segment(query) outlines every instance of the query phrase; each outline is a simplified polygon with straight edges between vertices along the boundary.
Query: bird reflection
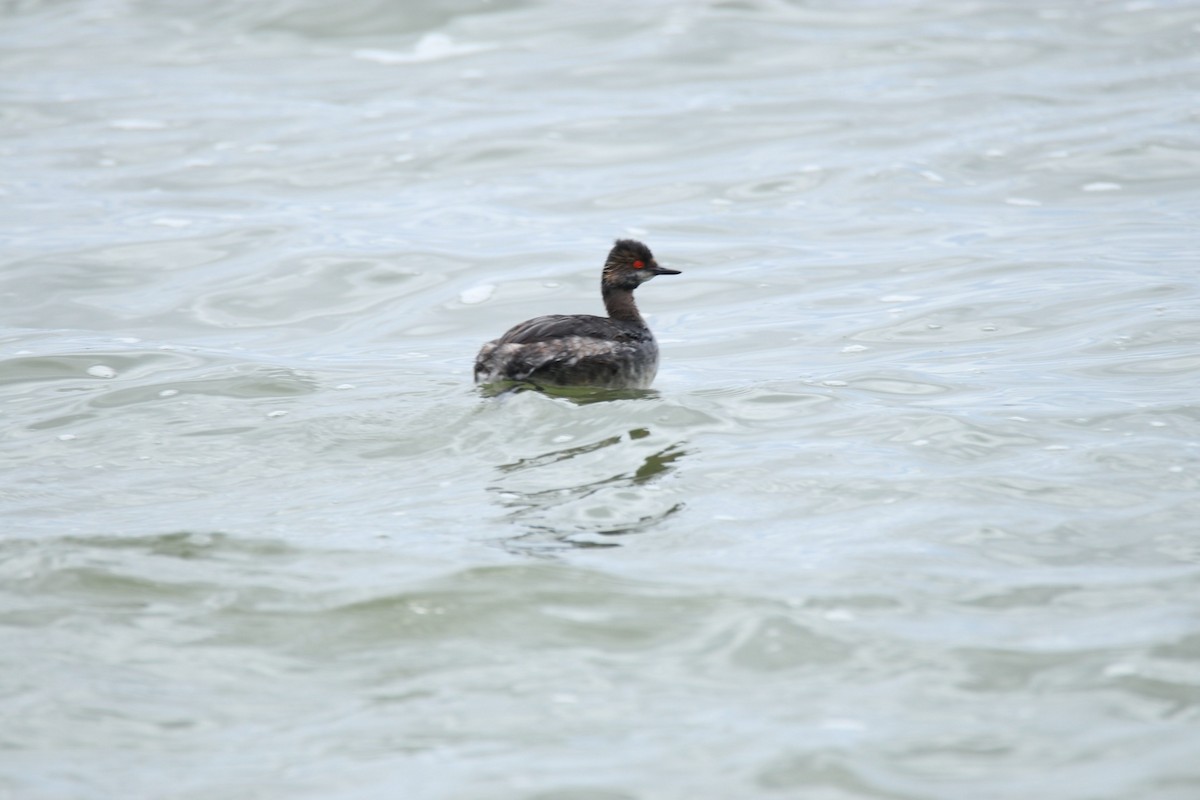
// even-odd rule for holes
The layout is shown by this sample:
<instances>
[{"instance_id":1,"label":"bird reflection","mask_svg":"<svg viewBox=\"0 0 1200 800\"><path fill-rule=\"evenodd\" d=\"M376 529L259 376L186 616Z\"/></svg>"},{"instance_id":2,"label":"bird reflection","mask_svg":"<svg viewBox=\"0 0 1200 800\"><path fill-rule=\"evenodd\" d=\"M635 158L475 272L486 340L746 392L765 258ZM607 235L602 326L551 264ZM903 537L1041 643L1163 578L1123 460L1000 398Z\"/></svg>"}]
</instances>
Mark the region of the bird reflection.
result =
<instances>
[{"instance_id":1,"label":"bird reflection","mask_svg":"<svg viewBox=\"0 0 1200 800\"><path fill-rule=\"evenodd\" d=\"M496 466L501 479L491 488L507 512L505 517L525 531L506 541L506 546L526 552L555 550L565 547L591 548L619 546L608 538L647 531L680 510L684 505L654 485L676 468L676 462L688 453L681 442L656 442L657 436L641 426L626 433L518 459Z\"/></svg>"}]
</instances>

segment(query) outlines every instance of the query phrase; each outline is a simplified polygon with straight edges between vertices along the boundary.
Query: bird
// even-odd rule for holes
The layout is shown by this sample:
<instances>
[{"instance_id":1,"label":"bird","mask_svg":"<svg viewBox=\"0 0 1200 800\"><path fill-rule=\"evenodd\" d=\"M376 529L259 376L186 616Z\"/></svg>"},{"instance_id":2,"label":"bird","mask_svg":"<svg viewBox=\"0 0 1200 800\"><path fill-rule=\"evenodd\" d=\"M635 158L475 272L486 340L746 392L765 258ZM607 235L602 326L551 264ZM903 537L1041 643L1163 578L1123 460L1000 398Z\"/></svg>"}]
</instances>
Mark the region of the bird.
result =
<instances>
[{"instance_id":1,"label":"bird","mask_svg":"<svg viewBox=\"0 0 1200 800\"><path fill-rule=\"evenodd\" d=\"M638 286L659 275L678 275L682 271L661 267L646 244L632 239L618 239L608 254L601 274L601 294L608 317L581 314L540 316L517 324L498 338L483 345L474 361L475 384L485 385L512 382L568 387L591 387L621 389L646 389L653 382L658 366L658 345L635 303L633 293Z\"/></svg>"}]
</instances>

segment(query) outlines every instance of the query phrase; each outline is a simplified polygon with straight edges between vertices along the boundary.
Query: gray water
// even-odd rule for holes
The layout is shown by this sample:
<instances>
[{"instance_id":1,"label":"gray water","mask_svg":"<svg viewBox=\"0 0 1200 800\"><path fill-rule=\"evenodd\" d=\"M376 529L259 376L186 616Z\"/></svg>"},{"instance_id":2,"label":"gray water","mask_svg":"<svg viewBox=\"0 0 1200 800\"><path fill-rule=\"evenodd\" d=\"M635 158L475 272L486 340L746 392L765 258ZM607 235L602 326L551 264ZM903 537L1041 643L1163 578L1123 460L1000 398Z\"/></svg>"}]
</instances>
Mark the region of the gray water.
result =
<instances>
[{"instance_id":1,"label":"gray water","mask_svg":"<svg viewBox=\"0 0 1200 800\"><path fill-rule=\"evenodd\" d=\"M578 800L706 798L1185 799L1200 797L1200 235L1200 4L1188 1L519 2L24 0L0 6L0 436L0 798L392 798ZM598 268L617 236L642 238L680 276L658 279L638 292L664 359L652 393L566 397L527 392L489 400L470 384L478 345L531 315L599 311Z\"/></svg>"}]
</instances>

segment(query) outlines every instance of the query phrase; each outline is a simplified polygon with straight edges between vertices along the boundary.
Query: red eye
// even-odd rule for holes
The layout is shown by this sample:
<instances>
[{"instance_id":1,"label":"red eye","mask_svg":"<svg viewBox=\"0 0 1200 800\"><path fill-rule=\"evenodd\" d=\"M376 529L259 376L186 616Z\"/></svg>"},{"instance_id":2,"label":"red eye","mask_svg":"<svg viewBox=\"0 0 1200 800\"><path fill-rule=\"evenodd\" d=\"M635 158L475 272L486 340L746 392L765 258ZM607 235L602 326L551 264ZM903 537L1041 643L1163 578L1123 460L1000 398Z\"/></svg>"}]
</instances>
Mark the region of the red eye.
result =
<instances>
[{"instance_id":1,"label":"red eye","mask_svg":"<svg viewBox=\"0 0 1200 800\"><path fill-rule=\"evenodd\" d=\"M641 269L645 266L643 262L639 260L633 262L633 267L636 269Z\"/></svg>"}]
</instances>

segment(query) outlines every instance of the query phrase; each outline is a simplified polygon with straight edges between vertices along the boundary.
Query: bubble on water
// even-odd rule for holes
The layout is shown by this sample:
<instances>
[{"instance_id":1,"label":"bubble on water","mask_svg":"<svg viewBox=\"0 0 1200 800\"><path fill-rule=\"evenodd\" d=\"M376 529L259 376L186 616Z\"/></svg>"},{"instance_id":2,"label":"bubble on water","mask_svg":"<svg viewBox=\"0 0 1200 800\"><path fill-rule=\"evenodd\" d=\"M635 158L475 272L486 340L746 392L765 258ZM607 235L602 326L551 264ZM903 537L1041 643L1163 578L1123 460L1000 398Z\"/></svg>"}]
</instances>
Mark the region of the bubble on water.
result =
<instances>
[{"instance_id":1,"label":"bubble on water","mask_svg":"<svg viewBox=\"0 0 1200 800\"><path fill-rule=\"evenodd\" d=\"M109 366L101 364L90 366L86 371L87 374L94 377L107 379L114 378L117 374L116 370Z\"/></svg>"},{"instance_id":2,"label":"bubble on water","mask_svg":"<svg viewBox=\"0 0 1200 800\"><path fill-rule=\"evenodd\" d=\"M136 131L163 130L167 128L168 124L161 120L142 118L127 118L123 119L109 120L109 127L117 130Z\"/></svg>"},{"instance_id":3,"label":"bubble on water","mask_svg":"<svg viewBox=\"0 0 1200 800\"><path fill-rule=\"evenodd\" d=\"M496 287L492 284L483 284L466 289L461 292L459 298L460 302L464 304L478 304L484 302L492 297Z\"/></svg>"},{"instance_id":4,"label":"bubble on water","mask_svg":"<svg viewBox=\"0 0 1200 800\"><path fill-rule=\"evenodd\" d=\"M485 45L456 43L451 37L441 33L426 33L415 45L412 52L370 48L364 48L353 51L352 56L357 59L380 64L389 65L430 61L472 53L489 48Z\"/></svg>"}]
</instances>

